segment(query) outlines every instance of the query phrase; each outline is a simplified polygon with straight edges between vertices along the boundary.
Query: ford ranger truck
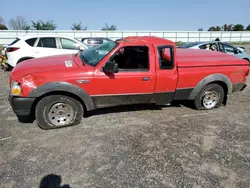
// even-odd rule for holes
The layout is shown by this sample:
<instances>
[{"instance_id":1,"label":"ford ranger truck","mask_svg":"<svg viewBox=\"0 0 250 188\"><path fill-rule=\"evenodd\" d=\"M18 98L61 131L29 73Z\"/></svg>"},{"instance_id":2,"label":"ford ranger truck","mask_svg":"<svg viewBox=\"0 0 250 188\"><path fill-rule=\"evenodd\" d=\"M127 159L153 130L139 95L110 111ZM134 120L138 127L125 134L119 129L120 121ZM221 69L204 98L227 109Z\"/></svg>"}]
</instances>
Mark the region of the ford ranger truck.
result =
<instances>
[{"instance_id":1,"label":"ford ranger truck","mask_svg":"<svg viewBox=\"0 0 250 188\"><path fill-rule=\"evenodd\" d=\"M149 103L153 103L157 105L167 104L173 101L188 100L193 102L194 106L197 110L208 110L220 107L222 105L226 106L227 96L232 93L241 91L246 88L246 83L249 72L249 62L224 53L218 52L195 49L177 49L174 42L166 39L150 36L135 37L131 36L118 41L110 41L86 50L80 51L76 54L66 55L60 55L27 60L19 64L11 71L10 78L10 86L9 101L15 114L19 117L34 117L38 125L43 129L51 129L75 125L80 123L86 112L101 108L122 105L127 105Z\"/></svg>"}]
</instances>

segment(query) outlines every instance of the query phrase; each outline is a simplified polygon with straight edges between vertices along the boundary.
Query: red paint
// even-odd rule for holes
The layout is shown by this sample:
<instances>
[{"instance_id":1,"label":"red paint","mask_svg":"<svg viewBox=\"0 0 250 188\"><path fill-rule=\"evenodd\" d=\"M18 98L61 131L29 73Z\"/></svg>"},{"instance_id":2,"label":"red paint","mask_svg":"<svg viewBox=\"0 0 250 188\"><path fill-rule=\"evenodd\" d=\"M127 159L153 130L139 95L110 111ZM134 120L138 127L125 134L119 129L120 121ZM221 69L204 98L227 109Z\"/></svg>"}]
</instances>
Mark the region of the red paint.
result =
<instances>
[{"instance_id":1,"label":"red paint","mask_svg":"<svg viewBox=\"0 0 250 188\"><path fill-rule=\"evenodd\" d=\"M83 64L79 56L71 55L62 55L28 60L17 65L12 71L10 77L10 82L13 80L18 81L23 87L22 96L26 96L32 91L32 87L38 87L46 83L56 81L61 81L76 84L84 89L91 96L96 95L129 94L144 93L163 92L174 91L178 88L188 88L195 87L201 79L209 75L216 73L220 73L226 75L233 83L244 82L249 66L247 62L234 56L219 52L214 52L202 50L182 49L177 49L172 41L155 37L129 37L125 40L120 42L118 46L114 49L103 59L99 63L96 67ZM101 71L102 68L112 54L124 46L132 46L147 45L149 49L150 68L149 72L119 72L114 74L108 75ZM174 53L175 65L173 69L165 70L161 70L159 67L157 47L161 45L169 45L174 47ZM89 84L78 84L75 82L79 79L89 80ZM72 61L72 66L66 68L65 61ZM149 77L150 81L142 81L142 77Z\"/></svg>"}]
</instances>

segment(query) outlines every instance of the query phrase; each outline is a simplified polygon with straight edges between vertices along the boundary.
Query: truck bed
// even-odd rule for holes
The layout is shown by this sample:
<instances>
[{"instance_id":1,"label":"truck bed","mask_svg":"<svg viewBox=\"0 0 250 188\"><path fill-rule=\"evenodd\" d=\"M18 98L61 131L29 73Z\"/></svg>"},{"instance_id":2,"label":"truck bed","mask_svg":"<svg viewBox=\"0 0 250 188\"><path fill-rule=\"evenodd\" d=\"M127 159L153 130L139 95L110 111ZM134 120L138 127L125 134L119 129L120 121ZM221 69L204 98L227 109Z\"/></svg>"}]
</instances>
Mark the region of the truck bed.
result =
<instances>
[{"instance_id":1,"label":"truck bed","mask_svg":"<svg viewBox=\"0 0 250 188\"><path fill-rule=\"evenodd\" d=\"M216 51L212 51L196 49L183 49L177 48L176 51L176 56L177 66L180 67L193 67L214 66L218 65L220 66L245 65L249 65L249 63L248 62L233 55L231 55L221 52Z\"/></svg>"}]
</instances>

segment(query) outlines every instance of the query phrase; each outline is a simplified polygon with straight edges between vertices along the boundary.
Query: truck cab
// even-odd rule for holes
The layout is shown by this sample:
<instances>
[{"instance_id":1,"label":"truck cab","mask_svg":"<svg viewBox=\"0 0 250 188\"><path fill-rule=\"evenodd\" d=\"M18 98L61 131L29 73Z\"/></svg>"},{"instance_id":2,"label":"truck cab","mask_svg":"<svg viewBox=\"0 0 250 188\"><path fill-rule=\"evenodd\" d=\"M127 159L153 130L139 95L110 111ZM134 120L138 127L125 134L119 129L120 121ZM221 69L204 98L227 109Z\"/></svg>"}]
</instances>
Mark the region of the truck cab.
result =
<instances>
[{"instance_id":1,"label":"truck cab","mask_svg":"<svg viewBox=\"0 0 250 188\"><path fill-rule=\"evenodd\" d=\"M135 37L128 37L118 41L110 41L72 55L60 55L28 60L19 64L12 71L10 77L10 91L9 100L13 110L18 116L34 116L39 126L43 129L49 129L58 128L75 125L80 123L84 114L88 111L106 107L133 104L152 103L159 104L166 104L176 100L192 100L197 110L208 110L219 107L226 104L227 95L245 89L247 77L249 73L249 64L245 61L223 53L200 50L188 49L176 49L175 43L169 40L151 36Z\"/></svg>"}]
</instances>

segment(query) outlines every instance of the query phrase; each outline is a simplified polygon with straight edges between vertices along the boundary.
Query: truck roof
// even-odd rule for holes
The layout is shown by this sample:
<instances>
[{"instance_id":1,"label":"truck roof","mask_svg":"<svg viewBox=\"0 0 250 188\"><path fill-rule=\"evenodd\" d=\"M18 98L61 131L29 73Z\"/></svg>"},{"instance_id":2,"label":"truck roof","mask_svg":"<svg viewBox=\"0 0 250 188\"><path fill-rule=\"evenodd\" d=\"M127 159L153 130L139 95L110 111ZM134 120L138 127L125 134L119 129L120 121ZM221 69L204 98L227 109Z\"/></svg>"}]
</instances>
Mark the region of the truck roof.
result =
<instances>
[{"instance_id":1,"label":"truck roof","mask_svg":"<svg viewBox=\"0 0 250 188\"><path fill-rule=\"evenodd\" d=\"M121 44L121 42L137 44L157 44L155 45L162 44L168 44L175 45L175 43L170 40L163 38L155 36L129 36L124 38L119 41Z\"/></svg>"}]
</instances>

